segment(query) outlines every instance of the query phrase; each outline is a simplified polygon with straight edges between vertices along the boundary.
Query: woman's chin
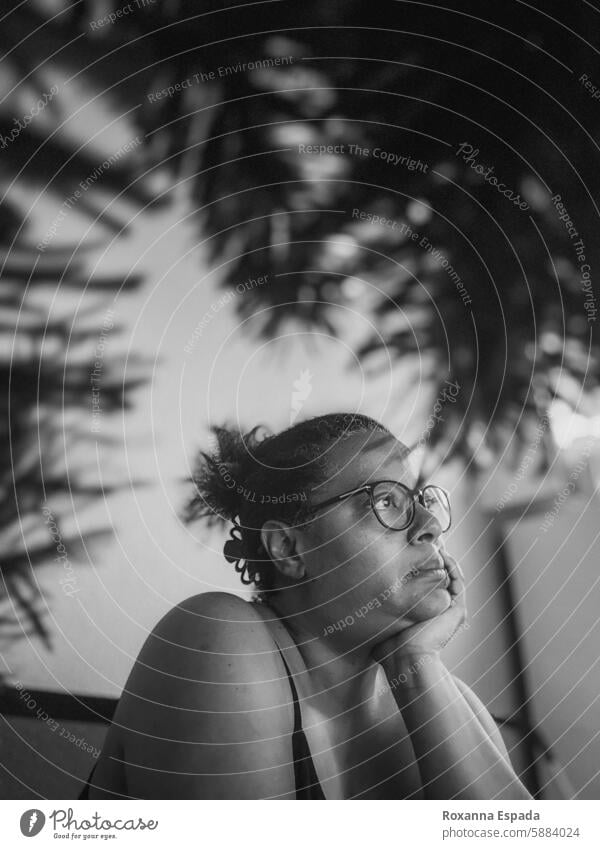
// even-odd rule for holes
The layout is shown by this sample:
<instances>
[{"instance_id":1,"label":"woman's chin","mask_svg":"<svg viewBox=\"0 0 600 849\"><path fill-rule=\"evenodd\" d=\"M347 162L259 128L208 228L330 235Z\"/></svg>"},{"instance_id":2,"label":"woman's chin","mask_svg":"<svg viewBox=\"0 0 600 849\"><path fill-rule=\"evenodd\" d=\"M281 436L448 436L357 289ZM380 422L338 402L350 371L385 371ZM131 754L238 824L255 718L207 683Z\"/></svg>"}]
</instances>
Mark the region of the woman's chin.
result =
<instances>
[{"instance_id":1,"label":"woman's chin","mask_svg":"<svg viewBox=\"0 0 600 849\"><path fill-rule=\"evenodd\" d=\"M442 613L450 607L451 598L450 593L442 587L428 591L427 595L414 605L413 611L417 620L421 621L424 619L429 619Z\"/></svg>"}]
</instances>

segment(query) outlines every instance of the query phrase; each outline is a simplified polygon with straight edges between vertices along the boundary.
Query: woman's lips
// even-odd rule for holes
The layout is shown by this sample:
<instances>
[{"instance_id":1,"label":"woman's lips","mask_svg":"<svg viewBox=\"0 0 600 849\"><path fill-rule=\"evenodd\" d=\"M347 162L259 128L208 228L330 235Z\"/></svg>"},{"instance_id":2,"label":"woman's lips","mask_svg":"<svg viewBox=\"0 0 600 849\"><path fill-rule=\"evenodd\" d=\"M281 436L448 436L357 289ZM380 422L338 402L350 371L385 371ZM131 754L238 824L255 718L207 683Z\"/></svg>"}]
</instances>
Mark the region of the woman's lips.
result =
<instances>
[{"instance_id":1,"label":"woman's lips","mask_svg":"<svg viewBox=\"0 0 600 849\"><path fill-rule=\"evenodd\" d=\"M413 567L413 571L421 572L426 571L440 571L438 570L446 571L443 559L438 555L436 556L431 556L427 559L417 564Z\"/></svg>"},{"instance_id":2,"label":"woman's lips","mask_svg":"<svg viewBox=\"0 0 600 849\"><path fill-rule=\"evenodd\" d=\"M430 568L419 570L417 577L420 577L438 580L442 580L447 583L449 583L449 577L447 572L445 568L435 567L437 568Z\"/></svg>"},{"instance_id":3,"label":"woman's lips","mask_svg":"<svg viewBox=\"0 0 600 849\"><path fill-rule=\"evenodd\" d=\"M432 557L420 564L413 567L413 572L416 577L424 577L433 580L445 581L446 585L450 583L450 578L441 558L439 556Z\"/></svg>"}]
</instances>

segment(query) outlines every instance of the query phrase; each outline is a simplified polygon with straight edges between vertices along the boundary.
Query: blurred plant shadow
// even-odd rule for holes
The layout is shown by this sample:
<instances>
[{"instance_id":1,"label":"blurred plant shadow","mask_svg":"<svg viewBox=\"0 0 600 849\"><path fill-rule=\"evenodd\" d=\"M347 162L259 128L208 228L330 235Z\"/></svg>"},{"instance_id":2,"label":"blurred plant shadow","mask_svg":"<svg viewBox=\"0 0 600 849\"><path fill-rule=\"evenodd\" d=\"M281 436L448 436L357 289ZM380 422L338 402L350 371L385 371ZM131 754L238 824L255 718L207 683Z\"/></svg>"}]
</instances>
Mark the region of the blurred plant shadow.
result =
<instances>
[{"instance_id":1,"label":"blurred plant shadow","mask_svg":"<svg viewBox=\"0 0 600 849\"><path fill-rule=\"evenodd\" d=\"M52 555L53 545L23 547L21 528L26 521L41 522L41 506L51 494L99 499L101 491L55 469L56 426L71 445L90 436L65 418L65 410L85 416L90 390L90 362L65 364L65 351L88 341L94 334L49 317L31 296L38 289L93 292L106 297L141 286L139 276L86 276L86 260L100 237L57 246L51 226L42 251L31 244L28 203L43 196L64 202L92 175L95 183L77 198L76 216L101 224L106 239L124 231L133 211L158 211L174 201L158 188L186 177L200 240L208 243L212 258L230 258L223 285L267 273L272 284L251 289L235 303L242 317L261 315L251 326L261 337L274 338L289 321L338 334L337 307L349 305L369 314L377 330L357 351L364 369L378 371L384 352L396 362L419 361L413 380L428 385L434 398L448 379L461 389L427 437L445 461L458 457L469 471L477 470L483 444L496 457L516 432L515 465L530 422L546 414L554 397L574 403L565 378L589 392L598 386L598 342L587 314L573 244L550 198L560 194L579 230L591 268L600 267L600 247L594 230L600 174L595 166L600 118L583 86L565 78L565 67L585 71L593 60L551 20L567 21L572 31L593 33L593 11L582 5L567 12L558 0L548 0L544 18L524 8L518 34L503 8L487 9L484 22L474 2L459 11L431 4L309 3L196 4L186 0L164 0L108 23L106 17L119 3L44 4L40 1L6 13L0 35L6 81L0 105L0 179L6 196L0 212L4 357L0 364L3 382L1 531L6 540L1 596L19 606L35 633L47 640L33 571ZM102 391L106 412L120 410L145 376L127 382L106 360ZM95 176L103 153L92 142L112 125L138 146ZM526 206L521 210L473 166L490 169ZM22 118L53 84L59 91L25 128ZM64 540L74 551L79 539Z\"/></svg>"}]
</instances>

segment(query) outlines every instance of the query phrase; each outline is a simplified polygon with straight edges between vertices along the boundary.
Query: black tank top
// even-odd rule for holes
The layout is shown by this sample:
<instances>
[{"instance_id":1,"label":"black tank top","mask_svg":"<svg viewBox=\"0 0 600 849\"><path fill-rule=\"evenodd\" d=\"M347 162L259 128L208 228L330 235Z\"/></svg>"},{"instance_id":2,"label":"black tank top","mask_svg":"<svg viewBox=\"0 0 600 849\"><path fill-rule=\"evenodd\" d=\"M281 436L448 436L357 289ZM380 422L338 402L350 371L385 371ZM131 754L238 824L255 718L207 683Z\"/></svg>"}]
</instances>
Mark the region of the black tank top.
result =
<instances>
[{"instance_id":1,"label":"black tank top","mask_svg":"<svg viewBox=\"0 0 600 849\"><path fill-rule=\"evenodd\" d=\"M316 773L307 740L301 725L301 716L298 696L294 681L284 657L280 649L280 652L289 681L294 705L294 724L292 736L292 746L296 794L296 799L325 799L321 786ZM89 799L89 792L91 780L97 764L91 770L84 787L77 798L82 800Z\"/></svg>"}]
</instances>

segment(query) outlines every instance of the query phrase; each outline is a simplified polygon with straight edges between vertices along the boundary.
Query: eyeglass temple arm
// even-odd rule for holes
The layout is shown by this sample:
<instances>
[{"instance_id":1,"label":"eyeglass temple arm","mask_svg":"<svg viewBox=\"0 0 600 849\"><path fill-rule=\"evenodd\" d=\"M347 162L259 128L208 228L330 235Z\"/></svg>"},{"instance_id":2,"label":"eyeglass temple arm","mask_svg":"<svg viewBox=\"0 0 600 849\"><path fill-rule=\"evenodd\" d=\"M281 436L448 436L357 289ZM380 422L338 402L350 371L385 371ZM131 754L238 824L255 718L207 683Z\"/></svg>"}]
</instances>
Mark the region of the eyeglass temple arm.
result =
<instances>
[{"instance_id":1,"label":"eyeglass temple arm","mask_svg":"<svg viewBox=\"0 0 600 849\"><path fill-rule=\"evenodd\" d=\"M372 488L373 484L366 484L358 487L352 490L333 497L322 502L317 505L313 505L315 509L330 505L331 504L336 503L362 491L368 491Z\"/></svg>"}]
</instances>

